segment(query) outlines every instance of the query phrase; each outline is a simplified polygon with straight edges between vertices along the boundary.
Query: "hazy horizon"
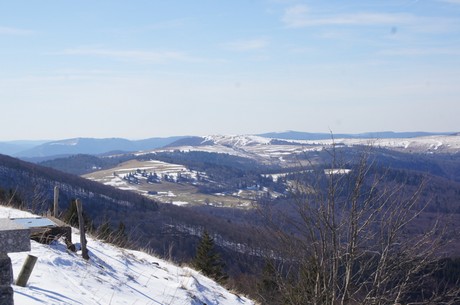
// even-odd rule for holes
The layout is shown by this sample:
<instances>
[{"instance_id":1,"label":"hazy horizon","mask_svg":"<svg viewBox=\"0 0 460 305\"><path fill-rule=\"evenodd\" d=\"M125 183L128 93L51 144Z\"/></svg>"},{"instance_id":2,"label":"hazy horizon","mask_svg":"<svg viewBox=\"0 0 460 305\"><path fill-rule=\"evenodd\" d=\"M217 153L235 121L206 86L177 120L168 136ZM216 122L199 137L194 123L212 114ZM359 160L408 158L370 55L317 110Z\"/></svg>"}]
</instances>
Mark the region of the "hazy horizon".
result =
<instances>
[{"instance_id":1,"label":"hazy horizon","mask_svg":"<svg viewBox=\"0 0 460 305\"><path fill-rule=\"evenodd\" d=\"M124 139L132 141L144 140L154 138L162 138L185 137L191 137L198 136L196 137L215 136L254 136L275 133L287 133L291 132L300 133L323 134L340 135L361 135L368 134L391 133L417 133L440 134L456 134L460 132L456 131L452 131L436 132L420 130L416 131L391 131L387 130L383 131L368 131L355 133L337 132L314 132L294 130L285 130L283 131L270 131L258 133L246 133L238 134L234 133L222 134L213 134L211 133L199 135L197 134L190 134L158 136L154 135L142 138L122 137L113 136L103 137L80 136L69 138L65 138L45 139L47 138L39 139L26 139L28 138L9 140L4 140L0 139L0 143L22 144L35 142L40 143L44 143L64 140L77 139Z\"/></svg>"}]
</instances>

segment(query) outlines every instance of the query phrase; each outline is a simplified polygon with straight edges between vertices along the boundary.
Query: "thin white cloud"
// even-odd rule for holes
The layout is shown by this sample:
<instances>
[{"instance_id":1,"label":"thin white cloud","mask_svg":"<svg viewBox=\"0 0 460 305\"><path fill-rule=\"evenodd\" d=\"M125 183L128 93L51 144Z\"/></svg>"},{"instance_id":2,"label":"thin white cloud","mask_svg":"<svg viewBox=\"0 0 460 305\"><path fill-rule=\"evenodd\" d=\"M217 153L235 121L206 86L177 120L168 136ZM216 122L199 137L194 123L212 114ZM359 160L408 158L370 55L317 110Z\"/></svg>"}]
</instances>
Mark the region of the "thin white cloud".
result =
<instances>
[{"instance_id":1,"label":"thin white cloud","mask_svg":"<svg viewBox=\"0 0 460 305\"><path fill-rule=\"evenodd\" d=\"M460 5L460 0L440 0L438 1L452 4L456 4Z\"/></svg>"},{"instance_id":2,"label":"thin white cloud","mask_svg":"<svg viewBox=\"0 0 460 305\"><path fill-rule=\"evenodd\" d=\"M170 19L172 20L159 21L159 22L143 25L129 27L119 28L113 28L104 30L104 32L114 34L129 35L148 32L153 31L161 31L175 29L179 29L185 27L187 23L187 19Z\"/></svg>"},{"instance_id":3,"label":"thin white cloud","mask_svg":"<svg viewBox=\"0 0 460 305\"><path fill-rule=\"evenodd\" d=\"M91 56L96 56L122 60L129 60L146 62L153 63L164 63L177 61L182 62L201 62L203 59L191 56L184 52L178 51L154 51L132 50L118 50L99 48L76 48L72 49L67 49L57 54L62 55Z\"/></svg>"},{"instance_id":4,"label":"thin white cloud","mask_svg":"<svg viewBox=\"0 0 460 305\"><path fill-rule=\"evenodd\" d=\"M33 33L33 31L21 29L9 27L6 27L0 26L0 35L28 35Z\"/></svg>"},{"instance_id":5,"label":"thin white cloud","mask_svg":"<svg viewBox=\"0 0 460 305\"><path fill-rule=\"evenodd\" d=\"M429 56L434 55L438 56L447 55L451 55L460 56L460 49L444 48L407 48L405 49L390 49L379 52L379 54L383 55L394 56Z\"/></svg>"},{"instance_id":6,"label":"thin white cloud","mask_svg":"<svg viewBox=\"0 0 460 305\"><path fill-rule=\"evenodd\" d=\"M264 38L256 38L258 39L234 41L222 44L222 46L226 49L228 49L234 51L249 51L258 50L266 48L269 44L268 40Z\"/></svg>"},{"instance_id":7,"label":"thin white cloud","mask_svg":"<svg viewBox=\"0 0 460 305\"><path fill-rule=\"evenodd\" d=\"M285 11L282 20L286 27L295 28L328 25L383 25L406 24L414 23L417 19L414 15L406 14L372 13L356 13L352 14L330 15L318 16L311 13L309 8L305 5L298 5L289 7Z\"/></svg>"}]
</instances>

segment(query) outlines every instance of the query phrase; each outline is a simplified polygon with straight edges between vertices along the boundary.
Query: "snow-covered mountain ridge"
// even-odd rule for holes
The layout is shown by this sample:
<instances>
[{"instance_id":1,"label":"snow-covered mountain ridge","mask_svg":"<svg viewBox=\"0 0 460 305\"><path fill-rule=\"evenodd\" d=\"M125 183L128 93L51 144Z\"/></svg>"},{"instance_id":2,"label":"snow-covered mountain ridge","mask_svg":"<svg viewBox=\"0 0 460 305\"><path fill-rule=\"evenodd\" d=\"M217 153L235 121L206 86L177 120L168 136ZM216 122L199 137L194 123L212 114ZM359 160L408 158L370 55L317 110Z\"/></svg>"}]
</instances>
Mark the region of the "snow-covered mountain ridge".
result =
<instances>
[{"instance_id":1,"label":"snow-covered mountain ridge","mask_svg":"<svg viewBox=\"0 0 460 305\"><path fill-rule=\"evenodd\" d=\"M29 254L37 256L38 260L26 287L13 286L15 305L56 304L86 304L138 304L180 304L201 305L205 304L236 305L254 304L254 302L230 292L212 280L187 267L177 267L171 263L142 252L122 249L91 238L87 237L90 260L86 261L77 254L68 251L63 243L57 242L51 245L44 245L31 241L32 248ZM0 206L0 218L34 217L30 213ZM14 275L17 276L28 253L10 253ZM79 241L78 231L74 229L72 238L74 242Z\"/></svg>"},{"instance_id":2,"label":"snow-covered mountain ridge","mask_svg":"<svg viewBox=\"0 0 460 305\"><path fill-rule=\"evenodd\" d=\"M460 134L455 134L453 135L449 135L429 136L410 138L386 138L378 139L380 138L358 139L334 139L334 143L340 143L348 146L365 145L372 145L376 147L386 148L392 150L396 150L401 152L422 153L446 153L448 154L460 152ZM321 140L319 141L306 141L305 143L310 144L331 145L333 141L331 140Z\"/></svg>"},{"instance_id":3,"label":"snow-covered mountain ridge","mask_svg":"<svg viewBox=\"0 0 460 305\"><path fill-rule=\"evenodd\" d=\"M367 145L405 152L420 153L456 153L460 152L460 133L449 135L441 135L427 136L408 138L334 138L318 140L300 140L268 138L259 136L243 135L210 135L203 138L203 145L218 145L236 148L245 150L246 147L265 146L269 150L268 146L302 146L314 147L329 146L335 144L348 146ZM254 149L249 148L246 150L250 151Z\"/></svg>"},{"instance_id":4,"label":"snow-covered mountain ridge","mask_svg":"<svg viewBox=\"0 0 460 305\"><path fill-rule=\"evenodd\" d=\"M205 147L214 146L239 148L251 146L256 146L285 143L320 143L324 141L329 141L332 136L343 141L360 142L378 139L383 140L395 139L399 142L414 141L419 143L423 139L440 137L448 138L451 136L458 136L458 133L400 132L374 132L359 134L342 134L312 133L289 131L290 132L272 133L254 135L250 134L244 135L210 135L202 137L196 136L181 136L162 138L152 138L140 140L130 140L122 138L104 138L100 139L92 138L76 138L51 141L39 141L35 147L31 141L27 146L17 146L22 141L10 142L0 142L0 154L9 154L35 162L66 156L78 154L87 154L96 155L114 152L125 152L148 151L168 146L201 146Z\"/></svg>"},{"instance_id":5,"label":"snow-covered mountain ridge","mask_svg":"<svg viewBox=\"0 0 460 305\"><path fill-rule=\"evenodd\" d=\"M203 143L207 143L208 144L212 143L217 145L230 146L241 147L255 145L267 145L271 143L272 139L264 137L252 135L209 135L204 137Z\"/></svg>"},{"instance_id":6,"label":"snow-covered mountain ridge","mask_svg":"<svg viewBox=\"0 0 460 305\"><path fill-rule=\"evenodd\" d=\"M205 137L201 137L199 142L195 136L190 143L183 139L176 145L173 143L167 147L139 153L144 154L153 152L181 150L182 151L198 151L228 154L248 158L255 159L256 161L268 164L278 163L283 165L288 156L295 156L305 152L320 151L333 145L340 147L368 146L370 145L377 148L383 148L399 152L407 153L428 154L453 154L460 153L460 134L454 134L450 135L439 135L408 138L335 138L316 140L302 140L267 138L262 136L242 135L209 135Z\"/></svg>"}]
</instances>

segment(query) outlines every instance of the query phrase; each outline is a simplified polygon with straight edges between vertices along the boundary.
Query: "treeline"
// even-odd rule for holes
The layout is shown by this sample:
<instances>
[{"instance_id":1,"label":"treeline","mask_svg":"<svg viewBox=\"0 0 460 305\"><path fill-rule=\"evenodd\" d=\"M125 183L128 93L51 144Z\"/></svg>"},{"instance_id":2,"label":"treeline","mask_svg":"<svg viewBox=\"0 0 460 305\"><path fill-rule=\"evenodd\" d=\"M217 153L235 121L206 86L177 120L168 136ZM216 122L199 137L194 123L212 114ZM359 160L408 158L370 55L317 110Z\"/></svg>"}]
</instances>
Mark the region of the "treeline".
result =
<instances>
[{"instance_id":1,"label":"treeline","mask_svg":"<svg viewBox=\"0 0 460 305\"><path fill-rule=\"evenodd\" d=\"M64 172L77 175L82 175L93 172L99 170L111 168L121 163L129 160L133 158L133 156L129 154L126 154L114 157L101 157L92 155L82 154L75 155L44 161L39 163L39 165L52 168Z\"/></svg>"},{"instance_id":2,"label":"treeline","mask_svg":"<svg viewBox=\"0 0 460 305\"><path fill-rule=\"evenodd\" d=\"M216 248L222 252L222 256L226 263L226 271L233 277L253 269L252 274L256 274L246 253L238 251L238 244L248 244L247 248L254 247L257 242L257 230L248 224L253 218L250 212L239 214L238 210L230 213L231 217L224 215L212 215L216 209L197 209L185 207L179 207L167 204L163 205L135 193L121 190L72 175L5 156L0 156L0 197L1 201L21 209L27 209L39 214L52 210L54 186L58 186L60 190L59 201L61 216L66 218L73 214L68 211L74 209L72 204L76 198L82 200L87 225L89 229L105 239L122 235L129 241L128 246L139 249L147 249L177 262L190 262L194 256L196 248L204 228L208 229L216 238Z\"/></svg>"},{"instance_id":3,"label":"treeline","mask_svg":"<svg viewBox=\"0 0 460 305\"><path fill-rule=\"evenodd\" d=\"M154 211L158 210L158 204L154 201L136 193L123 191L112 187L73 175L61 172L54 169L37 165L19 160L8 156L0 155L0 185L6 192L15 194L21 198L24 204L23 208L29 209L42 214L51 208L54 189L55 185L60 188L60 204L62 209L66 209L69 205L72 199L79 198L82 200L87 208L88 213L93 215L97 221L105 214L117 214L124 213L129 210Z\"/></svg>"},{"instance_id":4,"label":"treeline","mask_svg":"<svg viewBox=\"0 0 460 305\"><path fill-rule=\"evenodd\" d=\"M285 186L281 183L274 182L272 178L268 178L263 174L281 171L281 167L274 165L263 165L252 159L221 153L215 153L196 151L185 152L181 151L173 151L171 152L161 152L153 154L148 154L137 157L139 161L153 160L182 165L194 171L205 173L206 176L199 179L196 184L200 192L205 194L225 192L229 192L254 186L263 187L267 187L280 192L284 192Z\"/></svg>"},{"instance_id":5,"label":"treeline","mask_svg":"<svg viewBox=\"0 0 460 305\"><path fill-rule=\"evenodd\" d=\"M175 151L159 152L157 153L141 155L136 158L141 161L154 160L183 165L190 169L198 171L206 171L206 169L218 166L221 168L227 168L240 173L244 173L253 171L257 172L263 169L265 170L271 167L261 165L254 160L224 153L214 153L198 151L192 151L186 152L177 150Z\"/></svg>"},{"instance_id":6,"label":"treeline","mask_svg":"<svg viewBox=\"0 0 460 305\"><path fill-rule=\"evenodd\" d=\"M75 198L82 199L89 223L101 236L110 241L110 237L123 236L131 247L150 250L178 262L190 262L196 253L197 246L205 229L215 241L215 246L226 266L225 271L229 276L228 283L253 296L274 301L264 304L283 304L282 298L278 303L268 297L268 291L280 293L279 279L274 280L279 274L271 272L266 257L281 259L278 253L271 253L267 249L276 248L275 233L266 230L266 224L270 222L275 223L284 231L294 236L300 232L289 228L289 223L280 215L289 216L291 221L296 221L302 217L295 208L294 202L307 200L308 196L301 192L291 192L289 196L273 200L266 200L260 209L248 210L240 210L210 207L182 207L166 204L160 204L134 193L120 190L78 177L0 155L0 196L18 203L19 206L38 212L43 212L51 209L54 185L60 187L60 205L67 210ZM161 161L180 164L201 172L216 172L212 179L223 185L238 185L246 181L262 185L274 183L273 179L265 177L261 173L269 173L273 168L253 164L251 160L233 156L199 152L195 153L174 152L164 154ZM460 191L458 183L436 177L432 177L425 193L420 194L425 201L431 196L438 195L442 205L450 198L458 206ZM379 190L384 190L387 185L392 186L407 181L408 195L425 177L407 170L391 170L381 169L372 169L389 175L379 185ZM317 188L327 188L328 182L320 169L317 173L305 171L280 179L275 183L284 183L288 178L305 186L311 185ZM450 278L455 281L455 276L450 273L439 273L440 278ZM363 186L363 192L369 191L372 175ZM346 184L343 190L345 196L353 184ZM458 261L444 265L457 269ZM272 283L277 284L271 289L263 290ZM156 154L141 157L152 159ZM460 253L460 249L455 248L454 253ZM266 211L272 211L268 219ZM323 164L317 168L327 168ZM349 177L354 178L354 171ZM350 169L354 165L349 163Z\"/></svg>"}]
</instances>

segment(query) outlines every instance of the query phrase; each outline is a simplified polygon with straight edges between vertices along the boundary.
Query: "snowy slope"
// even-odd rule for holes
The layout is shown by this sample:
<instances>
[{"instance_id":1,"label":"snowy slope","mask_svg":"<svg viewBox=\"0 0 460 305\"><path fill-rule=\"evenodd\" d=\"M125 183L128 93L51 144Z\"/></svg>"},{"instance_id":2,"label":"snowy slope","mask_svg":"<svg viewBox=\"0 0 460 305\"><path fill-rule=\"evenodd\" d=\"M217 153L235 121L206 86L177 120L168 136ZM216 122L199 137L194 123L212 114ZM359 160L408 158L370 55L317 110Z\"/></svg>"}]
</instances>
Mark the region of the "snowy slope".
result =
<instances>
[{"instance_id":1,"label":"snowy slope","mask_svg":"<svg viewBox=\"0 0 460 305\"><path fill-rule=\"evenodd\" d=\"M456 134L454 135L432 136L409 138L394 138L372 139L334 139L334 143L341 143L349 146L360 145L372 145L376 147L380 147L403 152L416 153L427 153L431 154L436 153L441 153L452 154L460 152L460 134ZM328 145L332 144L332 140L321 140L319 141L305 141L306 144L315 145Z\"/></svg>"},{"instance_id":2,"label":"snowy slope","mask_svg":"<svg viewBox=\"0 0 460 305\"><path fill-rule=\"evenodd\" d=\"M95 304L134 304L139 305L182 304L201 305L205 304L234 305L254 304L254 302L231 293L213 281L186 267L178 267L168 262L142 252L121 249L87 237L90 260L86 261L82 259L79 252L75 254L67 251L64 243L58 242L49 246L32 241L32 248L29 254L37 256L38 260L26 288L13 285L15 305L71 304L82 304L86 305ZM28 253L9 253L13 266L14 275L17 276ZM0 218L31 217L29 213L0 206ZM75 244L79 239L78 231L74 230L72 238Z\"/></svg>"},{"instance_id":3,"label":"snowy slope","mask_svg":"<svg viewBox=\"0 0 460 305\"><path fill-rule=\"evenodd\" d=\"M258 159L259 161L270 160L285 155L301 153L303 151L319 150L334 143L348 146L365 145L371 145L397 151L411 153L423 153L433 154L437 153L454 154L460 152L460 134L455 134L451 135L444 135L428 136L409 138L339 138L323 140L293 140L266 138L259 136L240 136L234 135L228 136L222 135L205 137L203 141L206 145L181 147L174 147L184 151L191 151L195 150L202 151L226 153L243 157ZM286 142L281 144L277 143L276 140L281 140Z\"/></svg>"},{"instance_id":4,"label":"snowy slope","mask_svg":"<svg viewBox=\"0 0 460 305\"><path fill-rule=\"evenodd\" d=\"M203 142L209 143L210 142L220 145L228 146L241 147L255 145L268 145L272 139L259 136L249 135L209 135L205 137Z\"/></svg>"},{"instance_id":5,"label":"snowy slope","mask_svg":"<svg viewBox=\"0 0 460 305\"><path fill-rule=\"evenodd\" d=\"M332 145L333 142L338 143L342 143L349 146L360 145L373 145L377 147L381 147L393 150L422 153L455 153L460 152L460 132L459 134L424 136L409 138L339 138L323 140L286 140L292 144L317 146ZM272 139L256 136L208 136L207 138L212 140L217 144L240 148L253 152L255 149L250 146L260 147L260 151L264 149L270 150L269 146L276 147L281 151L283 146L286 151L286 145L274 145L271 143Z\"/></svg>"}]
</instances>

